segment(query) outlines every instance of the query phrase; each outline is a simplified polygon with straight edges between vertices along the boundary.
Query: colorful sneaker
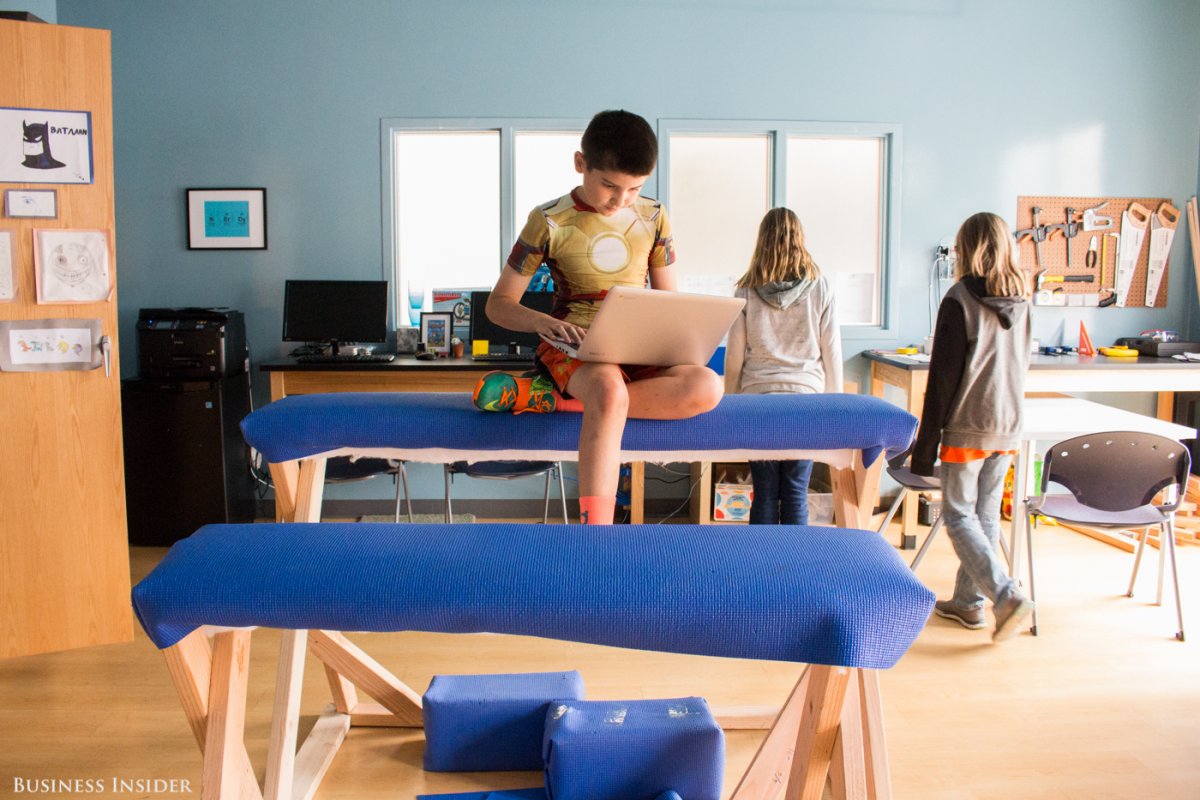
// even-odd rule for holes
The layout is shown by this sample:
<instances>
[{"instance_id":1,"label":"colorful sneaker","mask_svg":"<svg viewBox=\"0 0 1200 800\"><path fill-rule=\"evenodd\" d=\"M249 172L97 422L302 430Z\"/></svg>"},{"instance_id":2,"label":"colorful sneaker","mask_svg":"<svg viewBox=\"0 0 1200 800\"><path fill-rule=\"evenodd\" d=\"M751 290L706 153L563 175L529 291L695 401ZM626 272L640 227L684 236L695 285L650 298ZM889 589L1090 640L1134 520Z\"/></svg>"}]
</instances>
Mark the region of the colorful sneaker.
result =
<instances>
[{"instance_id":1,"label":"colorful sneaker","mask_svg":"<svg viewBox=\"0 0 1200 800\"><path fill-rule=\"evenodd\" d=\"M1035 603L1019 592L1015 591L1004 600L994 606L993 610L996 620L996 626L992 636L993 642L999 642L1011 638L1020 632L1022 622L1032 613Z\"/></svg>"},{"instance_id":2,"label":"colorful sneaker","mask_svg":"<svg viewBox=\"0 0 1200 800\"><path fill-rule=\"evenodd\" d=\"M540 375L533 378L519 378L500 371L492 371L481 377L474 390L472 399L475 406L481 410L493 412L503 412L510 411L517 414L526 412L543 413L551 413L555 411L557 397L552 384L548 379Z\"/></svg>"},{"instance_id":3,"label":"colorful sneaker","mask_svg":"<svg viewBox=\"0 0 1200 800\"><path fill-rule=\"evenodd\" d=\"M972 630L977 630L986 627L986 617L982 606L971 608L964 608L948 600L946 601L935 601L934 614L940 617L954 621L958 623L965 628Z\"/></svg>"}]
</instances>

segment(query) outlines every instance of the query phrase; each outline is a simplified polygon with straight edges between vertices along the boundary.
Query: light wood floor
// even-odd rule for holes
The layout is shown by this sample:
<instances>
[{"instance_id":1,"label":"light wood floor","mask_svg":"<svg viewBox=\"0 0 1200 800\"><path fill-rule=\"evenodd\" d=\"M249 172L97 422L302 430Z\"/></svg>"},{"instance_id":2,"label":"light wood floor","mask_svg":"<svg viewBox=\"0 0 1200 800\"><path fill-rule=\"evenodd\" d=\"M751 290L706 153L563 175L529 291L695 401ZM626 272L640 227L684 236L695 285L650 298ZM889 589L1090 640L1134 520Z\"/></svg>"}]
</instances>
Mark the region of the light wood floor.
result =
<instances>
[{"instance_id":1,"label":"light wood floor","mask_svg":"<svg viewBox=\"0 0 1200 800\"><path fill-rule=\"evenodd\" d=\"M1045 527L1036 534L1042 634L993 646L986 631L970 632L935 617L901 664L881 676L895 796L903 800L1200 798L1200 546L1180 548L1191 640L1175 642L1173 607L1153 607L1153 563L1145 564L1136 598L1123 598L1131 556L1076 534ZM199 796L200 756L168 679L162 658L140 631L134 643L0 661L0 797L15 796L16 779L141 780L159 778L190 782L191 794L92 793L89 797ZM800 672L796 665L656 654L495 635L367 634L352 637L419 692L435 673L581 670L591 699L702 695L714 706L780 703ZM421 770L422 736L398 729L353 729L317 798L411 798L417 794L539 785L539 773L427 774ZM262 778L278 634L263 630L254 636L247 727L248 748ZM943 535L919 573L944 598L957 564ZM735 731L728 740L726 795L753 753L759 735ZM328 699L324 678L310 657L305 681L305 727ZM134 580L149 570L164 551L134 549Z\"/></svg>"}]
</instances>

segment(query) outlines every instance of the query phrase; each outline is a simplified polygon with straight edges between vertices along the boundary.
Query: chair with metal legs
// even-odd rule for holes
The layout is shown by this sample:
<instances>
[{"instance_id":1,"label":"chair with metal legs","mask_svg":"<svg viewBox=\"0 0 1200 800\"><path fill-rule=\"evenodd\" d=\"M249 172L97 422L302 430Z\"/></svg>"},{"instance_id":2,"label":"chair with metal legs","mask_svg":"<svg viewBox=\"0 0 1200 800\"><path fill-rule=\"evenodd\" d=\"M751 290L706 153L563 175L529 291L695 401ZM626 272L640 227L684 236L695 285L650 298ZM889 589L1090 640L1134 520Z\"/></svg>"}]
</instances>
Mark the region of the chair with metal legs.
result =
<instances>
[{"instance_id":1,"label":"chair with metal legs","mask_svg":"<svg viewBox=\"0 0 1200 800\"><path fill-rule=\"evenodd\" d=\"M933 476L924 476L913 473L907 461L912 448L889 460L886 473L901 486L901 490L886 514L879 531L882 534L892 520L905 496L910 492L941 491L941 472L940 465L935 465ZM943 517L940 513L931 525L930 530L910 565L914 572L923 560L943 524ZM1005 539L1000 536L998 543L1005 558L1011 564L1011 559Z\"/></svg>"},{"instance_id":2,"label":"chair with metal legs","mask_svg":"<svg viewBox=\"0 0 1200 800\"><path fill-rule=\"evenodd\" d=\"M451 486L454 475L464 475L475 478L494 480L508 480L545 474L545 488L543 524L548 523L550 499L550 488L552 477L557 478L562 508L563 525L569 522L561 462L543 461L501 461L470 462L462 461L444 464L445 494L445 522L450 523L453 519L451 492Z\"/></svg>"},{"instance_id":3,"label":"chair with metal legs","mask_svg":"<svg viewBox=\"0 0 1200 800\"><path fill-rule=\"evenodd\" d=\"M883 534L893 519L902 502L909 492L940 491L940 468L935 466L933 476L921 476L913 473L908 462L912 447L888 460L886 471L889 476L900 485L900 490L886 513L878 531ZM932 524L929 532L909 567L915 571L927 552L942 524L942 519L940 515Z\"/></svg>"},{"instance_id":4,"label":"chair with metal legs","mask_svg":"<svg viewBox=\"0 0 1200 800\"><path fill-rule=\"evenodd\" d=\"M1042 467L1041 494L1027 499L1026 541L1029 552L1029 599L1035 600L1032 540L1032 528L1038 515L1065 522L1106 529L1144 529L1136 550L1127 596L1131 597L1150 527L1160 528L1157 604L1161 606L1165 559L1169 552L1178 621L1177 639L1184 641L1184 629L1174 537L1174 516L1186 489L1191 463L1190 452L1182 443L1169 438L1142 432L1118 431L1085 435L1060 442L1047 450ZM1070 492L1047 494L1047 487L1055 483ZM1035 604L1032 632L1037 634L1037 612ZM1162 500L1154 501L1163 491Z\"/></svg>"},{"instance_id":5,"label":"chair with metal legs","mask_svg":"<svg viewBox=\"0 0 1200 800\"><path fill-rule=\"evenodd\" d=\"M401 521L401 499L403 498L406 508L409 523L414 521L407 481L405 462L400 460L370 457L354 459L348 456L340 456L328 459L326 467L325 483L343 483L359 481L383 474L391 474L396 482L394 510L394 519L397 523Z\"/></svg>"}]
</instances>

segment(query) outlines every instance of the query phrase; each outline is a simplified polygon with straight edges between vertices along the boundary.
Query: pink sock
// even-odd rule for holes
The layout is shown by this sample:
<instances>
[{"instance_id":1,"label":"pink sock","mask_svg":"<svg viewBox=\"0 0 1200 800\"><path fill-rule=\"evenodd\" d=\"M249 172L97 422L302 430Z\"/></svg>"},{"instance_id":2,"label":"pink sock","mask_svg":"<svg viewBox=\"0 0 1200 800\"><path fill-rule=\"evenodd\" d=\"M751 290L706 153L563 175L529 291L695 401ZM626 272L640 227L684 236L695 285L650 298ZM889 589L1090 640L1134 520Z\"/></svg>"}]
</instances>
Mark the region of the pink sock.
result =
<instances>
[{"instance_id":1,"label":"pink sock","mask_svg":"<svg viewBox=\"0 0 1200 800\"><path fill-rule=\"evenodd\" d=\"M565 398L556 389L554 393L556 400L555 410L569 412L582 413L584 409L582 402L576 398Z\"/></svg>"},{"instance_id":2,"label":"pink sock","mask_svg":"<svg viewBox=\"0 0 1200 800\"><path fill-rule=\"evenodd\" d=\"M591 496L579 496L580 520L582 524L613 524L615 504L615 497Z\"/></svg>"}]
</instances>

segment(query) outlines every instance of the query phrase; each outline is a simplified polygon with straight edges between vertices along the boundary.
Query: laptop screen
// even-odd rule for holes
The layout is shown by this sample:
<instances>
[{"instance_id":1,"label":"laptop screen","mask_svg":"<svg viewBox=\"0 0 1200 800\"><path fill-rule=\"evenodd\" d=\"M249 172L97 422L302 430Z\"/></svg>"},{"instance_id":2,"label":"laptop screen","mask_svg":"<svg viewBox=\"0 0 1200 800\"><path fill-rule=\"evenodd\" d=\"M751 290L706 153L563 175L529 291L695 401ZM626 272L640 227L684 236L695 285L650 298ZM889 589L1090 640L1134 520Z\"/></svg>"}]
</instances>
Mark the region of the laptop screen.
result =
<instances>
[{"instance_id":1,"label":"laptop screen","mask_svg":"<svg viewBox=\"0 0 1200 800\"><path fill-rule=\"evenodd\" d=\"M487 340L491 352L509 352L509 343L532 350L538 346L540 339L536 333L514 332L493 323L487 317L485 308L490 291L473 291L471 297L470 338L474 340ZM521 304L539 312L550 313L555 295L551 292L526 292L522 298Z\"/></svg>"}]
</instances>

